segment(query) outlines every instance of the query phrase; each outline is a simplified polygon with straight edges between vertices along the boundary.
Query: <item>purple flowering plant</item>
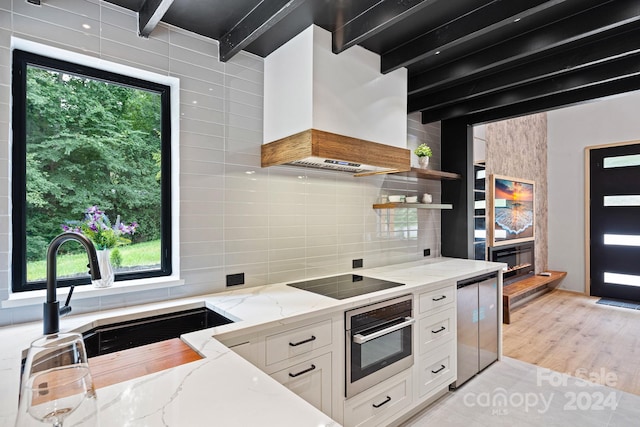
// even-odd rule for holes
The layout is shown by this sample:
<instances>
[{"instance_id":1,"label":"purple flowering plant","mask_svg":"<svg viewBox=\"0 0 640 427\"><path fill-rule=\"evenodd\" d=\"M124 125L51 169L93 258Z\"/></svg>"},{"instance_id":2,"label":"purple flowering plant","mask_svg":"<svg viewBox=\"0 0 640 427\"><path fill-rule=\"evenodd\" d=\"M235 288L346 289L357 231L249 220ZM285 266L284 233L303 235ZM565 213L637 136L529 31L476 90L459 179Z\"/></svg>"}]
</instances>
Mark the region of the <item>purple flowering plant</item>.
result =
<instances>
[{"instance_id":1,"label":"purple flowering plant","mask_svg":"<svg viewBox=\"0 0 640 427\"><path fill-rule=\"evenodd\" d=\"M97 250L111 249L117 246L129 244L132 241L122 235L133 235L138 225L135 221L128 225L120 221L120 217L118 214L115 224L112 225L107 215L95 205L88 208L85 212L85 219L82 221L69 221L61 226L64 231L70 231L80 233L89 238L94 244Z\"/></svg>"}]
</instances>

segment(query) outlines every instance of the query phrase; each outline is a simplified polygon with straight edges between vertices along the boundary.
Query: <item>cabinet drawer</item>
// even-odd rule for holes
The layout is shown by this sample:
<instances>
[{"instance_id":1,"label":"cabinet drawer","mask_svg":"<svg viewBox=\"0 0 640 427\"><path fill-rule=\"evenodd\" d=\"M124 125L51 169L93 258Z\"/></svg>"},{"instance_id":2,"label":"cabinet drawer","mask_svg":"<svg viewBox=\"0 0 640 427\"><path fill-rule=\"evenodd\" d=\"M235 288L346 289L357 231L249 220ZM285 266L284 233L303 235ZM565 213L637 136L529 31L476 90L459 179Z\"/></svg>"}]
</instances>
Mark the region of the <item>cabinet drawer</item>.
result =
<instances>
[{"instance_id":1,"label":"cabinet drawer","mask_svg":"<svg viewBox=\"0 0 640 427\"><path fill-rule=\"evenodd\" d=\"M419 354L424 354L436 348L441 343L454 338L455 331L456 315L453 307L439 313L424 318L419 321Z\"/></svg>"},{"instance_id":2,"label":"cabinet drawer","mask_svg":"<svg viewBox=\"0 0 640 427\"><path fill-rule=\"evenodd\" d=\"M390 417L399 412L410 405L412 400L412 387L411 376L406 374L399 374L397 380L390 382L387 386L381 387L376 386L376 391L368 390L359 395L354 397L345 403L344 418L344 425L348 427L382 426L386 426Z\"/></svg>"},{"instance_id":3,"label":"cabinet drawer","mask_svg":"<svg viewBox=\"0 0 640 427\"><path fill-rule=\"evenodd\" d=\"M270 375L277 381L284 385L299 396L326 414L331 416L332 389L331 374L331 353L328 353L295 365Z\"/></svg>"},{"instance_id":4,"label":"cabinet drawer","mask_svg":"<svg viewBox=\"0 0 640 427\"><path fill-rule=\"evenodd\" d=\"M455 292L456 288L454 284L432 291L430 291L420 294L419 299L419 312L423 313L430 310L439 308L454 303Z\"/></svg>"},{"instance_id":5,"label":"cabinet drawer","mask_svg":"<svg viewBox=\"0 0 640 427\"><path fill-rule=\"evenodd\" d=\"M328 320L314 324L290 330L266 337L265 350L265 362L267 366L300 355L304 354L332 343L332 336L331 319Z\"/></svg>"},{"instance_id":6,"label":"cabinet drawer","mask_svg":"<svg viewBox=\"0 0 640 427\"><path fill-rule=\"evenodd\" d=\"M455 359L456 355L455 350L455 340L451 340L438 347L433 351L423 356L419 359L419 366L420 372L418 377L420 382L418 389L421 397L437 389L441 386L451 384L455 379L456 370L455 367Z\"/></svg>"}]
</instances>

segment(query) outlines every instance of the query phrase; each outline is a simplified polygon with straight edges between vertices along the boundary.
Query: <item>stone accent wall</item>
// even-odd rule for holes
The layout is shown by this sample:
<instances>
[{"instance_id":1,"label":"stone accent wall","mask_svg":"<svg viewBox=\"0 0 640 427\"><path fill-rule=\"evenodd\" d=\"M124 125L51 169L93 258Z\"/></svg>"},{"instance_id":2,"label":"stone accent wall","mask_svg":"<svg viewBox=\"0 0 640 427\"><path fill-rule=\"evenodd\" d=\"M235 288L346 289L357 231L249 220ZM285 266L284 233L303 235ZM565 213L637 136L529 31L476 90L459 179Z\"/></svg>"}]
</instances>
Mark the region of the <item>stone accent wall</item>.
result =
<instances>
[{"instance_id":1,"label":"stone accent wall","mask_svg":"<svg viewBox=\"0 0 640 427\"><path fill-rule=\"evenodd\" d=\"M536 273L546 270L548 266L548 232L547 179L547 113L541 113L523 117L492 123L486 125L486 167L487 177L491 174L496 174L535 181L535 253Z\"/></svg>"}]
</instances>

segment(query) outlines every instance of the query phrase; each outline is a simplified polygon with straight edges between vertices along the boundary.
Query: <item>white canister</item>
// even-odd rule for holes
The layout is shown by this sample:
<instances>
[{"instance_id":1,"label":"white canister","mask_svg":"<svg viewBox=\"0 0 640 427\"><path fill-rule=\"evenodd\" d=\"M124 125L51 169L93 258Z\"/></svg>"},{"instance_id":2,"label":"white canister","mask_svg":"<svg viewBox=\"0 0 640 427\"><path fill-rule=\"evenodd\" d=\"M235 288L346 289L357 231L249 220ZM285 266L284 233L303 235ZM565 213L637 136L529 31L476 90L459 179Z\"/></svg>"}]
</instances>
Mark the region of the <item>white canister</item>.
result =
<instances>
[{"instance_id":1,"label":"white canister","mask_svg":"<svg viewBox=\"0 0 640 427\"><path fill-rule=\"evenodd\" d=\"M427 193L426 192L423 196L422 201L423 203L428 204L428 203L432 203L432 195Z\"/></svg>"}]
</instances>

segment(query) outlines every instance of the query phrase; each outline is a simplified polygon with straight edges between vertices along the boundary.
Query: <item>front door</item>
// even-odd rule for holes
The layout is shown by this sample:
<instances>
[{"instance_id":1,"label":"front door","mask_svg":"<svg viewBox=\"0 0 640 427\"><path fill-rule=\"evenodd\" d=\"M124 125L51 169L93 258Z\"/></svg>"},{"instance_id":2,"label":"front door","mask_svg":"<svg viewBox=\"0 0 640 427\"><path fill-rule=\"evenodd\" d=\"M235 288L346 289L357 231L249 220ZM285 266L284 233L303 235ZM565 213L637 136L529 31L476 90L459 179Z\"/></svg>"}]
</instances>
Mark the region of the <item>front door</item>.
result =
<instances>
[{"instance_id":1,"label":"front door","mask_svg":"<svg viewBox=\"0 0 640 427\"><path fill-rule=\"evenodd\" d=\"M591 149L589 154L590 168L590 256L590 294L595 296L636 301L640 301L640 143L636 144Z\"/></svg>"}]
</instances>

